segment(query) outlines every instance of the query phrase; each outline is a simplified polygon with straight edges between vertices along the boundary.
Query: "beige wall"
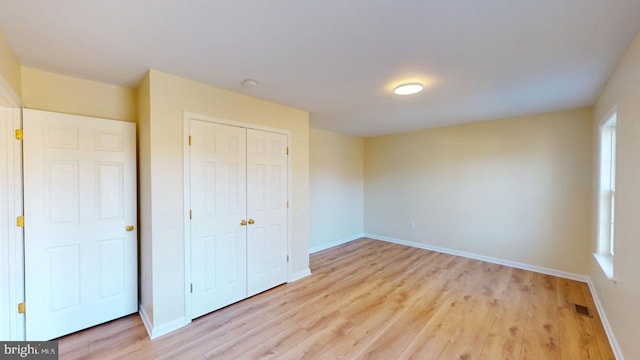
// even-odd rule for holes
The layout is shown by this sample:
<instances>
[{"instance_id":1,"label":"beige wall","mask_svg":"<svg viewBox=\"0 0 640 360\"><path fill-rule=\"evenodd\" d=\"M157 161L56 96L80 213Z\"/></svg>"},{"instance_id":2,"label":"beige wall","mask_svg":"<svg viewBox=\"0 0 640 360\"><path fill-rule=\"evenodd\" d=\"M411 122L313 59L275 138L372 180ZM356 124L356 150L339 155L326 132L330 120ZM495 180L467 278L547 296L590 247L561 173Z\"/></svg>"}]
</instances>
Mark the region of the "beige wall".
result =
<instances>
[{"instance_id":1,"label":"beige wall","mask_svg":"<svg viewBox=\"0 0 640 360\"><path fill-rule=\"evenodd\" d=\"M312 128L310 132L309 152L310 158L310 249L313 250L363 233L363 211L364 207L363 198L363 158L364 140L360 138Z\"/></svg>"},{"instance_id":2,"label":"beige wall","mask_svg":"<svg viewBox=\"0 0 640 360\"><path fill-rule=\"evenodd\" d=\"M27 108L80 115L97 117L135 122L137 118L137 99L135 90L108 84L85 80L22 66L22 96L23 106Z\"/></svg>"},{"instance_id":3,"label":"beige wall","mask_svg":"<svg viewBox=\"0 0 640 360\"><path fill-rule=\"evenodd\" d=\"M139 201L138 222L140 243L139 248L139 297L140 305L144 310L149 321L153 324L153 313L152 309L153 299L152 243L151 222L151 185L150 162L151 157L150 148L150 119L151 115L150 102L150 83L149 74L148 72L141 82L137 91L138 97L137 110L138 108L138 154L138 195ZM147 159L141 162L140 159Z\"/></svg>"},{"instance_id":4,"label":"beige wall","mask_svg":"<svg viewBox=\"0 0 640 360\"><path fill-rule=\"evenodd\" d=\"M0 32L0 76L13 90L16 96L20 96L21 92L21 73L20 64L18 60L3 34Z\"/></svg>"},{"instance_id":5,"label":"beige wall","mask_svg":"<svg viewBox=\"0 0 640 360\"><path fill-rule=\"evenodd\" d=\"M142 204L143 219L149 211L151 215L150 225L153 236L152 266L153 270L153 327L159 327L185 318L185 281L183 210L183 111L289 130L292 135L290 154L292 163L291 196L290 200L292 233L290 237L292 245L291 262L293 274L308 271L309 225L309 129L307 112L260 100L175 76L150 70L150 158L141 157L141 166L149 166L151 195L149 204Z\"/></svg>"},{"instance_id":6,"label":"beige wall","mask_svg":"<svg viewBox=\"0 0 640 360\"><path fill-rule=\"evenodd\" d=\"M640 34L633 42L600 96L595 106L593 123L595 135L599 121L617 104L617 137L616 202L615 217L616 231L614 273L617 282L613 283L607 279L597 263L592 258L591 265L591 276L597 292L621 349L626 359L640 359L640 344L637 340L640 321L640 310L637 306L640 296L640 282L637 277L640 272L640 104ZM594 226L592 251L596 252L596 230ZM595 227L596 222L595 211L592 219ZM597 157L594 157L594 169L597 165ZM598 198L594 188L594 199ZM597 143L596 135L593 141Z\"/></svg>"},{"instance_id":7,"label":"beige wall","mask_svg":"<svg viewBox=\"0 0 640 360\"><path fill-rule=\"evenodd\" d=\"M591 108L518 118L492 121L365 139L365 233L383 236L579 274L589 274L592 167L592 149Z\"/></svg>"}]
</instances>

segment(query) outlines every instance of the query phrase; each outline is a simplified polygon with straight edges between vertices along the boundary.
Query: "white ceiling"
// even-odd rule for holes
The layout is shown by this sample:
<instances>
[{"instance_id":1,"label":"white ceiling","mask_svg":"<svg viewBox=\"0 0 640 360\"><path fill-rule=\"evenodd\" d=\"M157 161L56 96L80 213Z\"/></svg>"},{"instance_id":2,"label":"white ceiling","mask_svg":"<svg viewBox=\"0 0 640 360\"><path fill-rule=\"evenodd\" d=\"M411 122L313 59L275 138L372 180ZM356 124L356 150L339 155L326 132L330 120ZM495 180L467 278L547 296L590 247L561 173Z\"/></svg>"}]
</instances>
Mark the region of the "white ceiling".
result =
<instances>
[{"instance_id":1,"label":"white ceiling","mask_svg":"<svg viewBox=\"0 0 640 360\"><path fill-rule=\"evenodd\" d=\"M327 0L323 1L283 0L0 0L0 27L23 65L74 76L135 88L147 69L152 68L309 111L312 126L360 136L370 136L408 131L446 125L581 107L591 105L640 27L640 0ZM404 80L417 80L427 84L427 89L416 95L401 97L392 94L391 89ZM256 79L260 85L247 90L240 85L245 78Z\"/></svg>"}]
</instances>

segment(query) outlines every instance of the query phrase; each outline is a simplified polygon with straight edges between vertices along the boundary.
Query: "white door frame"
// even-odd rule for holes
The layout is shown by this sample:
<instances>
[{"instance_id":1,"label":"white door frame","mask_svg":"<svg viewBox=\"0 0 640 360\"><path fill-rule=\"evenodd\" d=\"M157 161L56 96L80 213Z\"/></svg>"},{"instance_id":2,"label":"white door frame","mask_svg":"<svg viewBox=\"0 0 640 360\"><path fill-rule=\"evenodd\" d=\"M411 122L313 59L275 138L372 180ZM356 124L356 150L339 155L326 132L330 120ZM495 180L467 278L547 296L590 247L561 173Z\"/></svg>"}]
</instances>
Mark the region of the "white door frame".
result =
<instances>
[{"instance_id":1,"label":"white door frame","mask_svg":"<svg viewBox=\"0 0 640 360\"><path fill-rule=\"evenodd\" d=\"M22 201L23 197L22 166L22 143L15 139L15 129L22 129L21 108L21 100L1 75L0 78L0 143L4 145L0 147L0 158L4 159L0 173L0 187L0 236L6 243L0 242L0 263L3 267L0 272L0 285L3 294L8 294L1 303L0 313L0 333L9 337L5 340L21 341L25 339L25 316L17 312L17 305L24 301L24 262L23 229L15 226L16 217L22 215L23 209Z\"/></svg>"},{"instance_id":2,"label":"white door frame","mask_svg":"<svg viewBox=\"0 0 640 360\"><path fill-rule=\"evenodd\" d=\"M184 290L185 298L185 317L189 323L192 318L190 293L191 275L191 237L189 213L191 206L190 201L190 185L191 181L190 176L189 146L190 124L190 120L197 120L215 123L225 125L259 130L283 134L287 136L287 145L290 152L291 150L291 131L283 129L276 128L215 117L189 112L184 112L183 117L183 154L184 204L183 214L185 247L184 251L185 263L185 286ZM290 257L291 251L291 204L289 204L287 211L287 250ZM291 183L292 175L291 156L287 156L287 174L288 178L287 199L291 200ZM291 281L292 270L291 265L293 261L289 258L287 266L287 281Z\"/></svg>"}]
</instances>

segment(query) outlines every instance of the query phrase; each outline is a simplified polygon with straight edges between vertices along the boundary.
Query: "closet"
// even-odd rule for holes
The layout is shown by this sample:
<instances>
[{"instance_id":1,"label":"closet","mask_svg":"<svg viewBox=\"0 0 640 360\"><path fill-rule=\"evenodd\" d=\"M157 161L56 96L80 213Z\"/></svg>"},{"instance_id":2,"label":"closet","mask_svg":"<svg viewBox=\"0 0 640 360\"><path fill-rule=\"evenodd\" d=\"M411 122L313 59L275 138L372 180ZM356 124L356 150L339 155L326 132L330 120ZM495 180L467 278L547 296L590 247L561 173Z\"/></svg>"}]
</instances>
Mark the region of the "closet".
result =
<instances>
[{"instance_id":1,"label":"closet","mask_svg":"<svg viewBox=\"0 0 640 360\"><path fill-rule=\"evenodd\" d=\"M190 118L188 122L188 158L186 180L189 214L190 268L189 294L191 298L191 318L195 318L286 282L288 273L288 134L219 123Z\"/></svg>"}]
</instances>

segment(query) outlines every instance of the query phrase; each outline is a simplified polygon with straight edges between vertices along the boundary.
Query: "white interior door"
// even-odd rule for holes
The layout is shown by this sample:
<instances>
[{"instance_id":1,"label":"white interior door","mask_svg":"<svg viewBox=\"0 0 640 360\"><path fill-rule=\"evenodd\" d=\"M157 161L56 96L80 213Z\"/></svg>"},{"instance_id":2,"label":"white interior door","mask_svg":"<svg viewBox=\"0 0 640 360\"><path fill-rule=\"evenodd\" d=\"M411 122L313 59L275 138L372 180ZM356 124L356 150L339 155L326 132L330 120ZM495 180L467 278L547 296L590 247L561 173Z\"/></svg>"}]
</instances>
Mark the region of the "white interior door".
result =
<instances>
[{"instance_id":1,"label":"white interior door","mask_svg":"<svg viewBox=\"0 0 640 360\"><path fill-rule=\"evenodd\" d=\"M191 265L192 319L245 298L247 290L246 286L247 246L246 239L247 225L241 225L241 221L246 219L246 133L244 128L222 125L204 121L190 120L191 141L190 152L191 250Z\"/></svg>"},{"instance_id":2,"label":"white interior door","mask_svg":"<svg viewBox=\"0 0 640 360\"><path fill-rule=\"evenodd\" d=\"M288 227L287 222L287 198L288 180L287 157L287 135L252 129L247 129L247 216L250 218L248 228L247 260L248 266L248 297L286 282L287 278Z\"/></svg>"},{"instance_id":3,"label":"white interior door","mask_svg":"<svg viewBox=\"0 0 640 360\"><path fill-rule=\"evenodd\" d=\"M135 124L126 122L24 109L24 183L26 338L30 340L45 340L54 338L129 314L137 311L137 233L135 226L137 218Z\"/></svg>"}]
</instances>

